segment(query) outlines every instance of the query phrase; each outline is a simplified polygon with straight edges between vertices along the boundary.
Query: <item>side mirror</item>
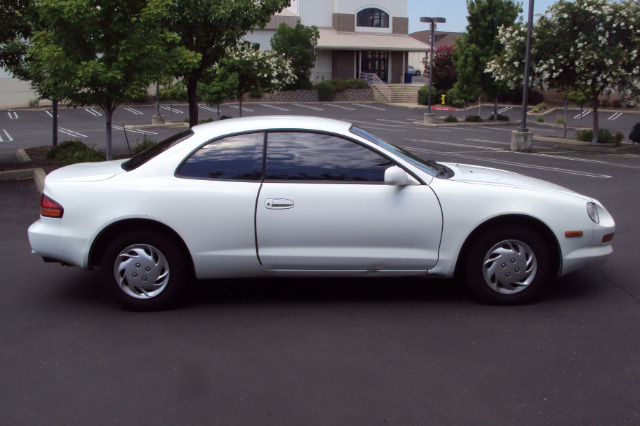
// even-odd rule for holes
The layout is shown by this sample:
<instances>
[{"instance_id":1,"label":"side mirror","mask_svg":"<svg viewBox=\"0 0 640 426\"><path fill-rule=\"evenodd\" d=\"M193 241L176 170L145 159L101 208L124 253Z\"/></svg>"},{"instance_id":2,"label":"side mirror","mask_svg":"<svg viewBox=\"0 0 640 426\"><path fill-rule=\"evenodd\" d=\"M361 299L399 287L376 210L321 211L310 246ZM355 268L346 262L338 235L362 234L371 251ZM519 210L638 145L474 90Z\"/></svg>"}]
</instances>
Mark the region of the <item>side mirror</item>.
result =
<instances>
[{"instance_id":1,"label":"side mirror","mask_svg":"<svg viewBox=\"0 0 640 426\"><path fill-rule=\"evenodd\" d=\"M408 174L404 170L397 166L393 166L385 170L384 179L384 184L392 186L406 186L412 184L412 180Z\"/></svg>"}]
</instances>

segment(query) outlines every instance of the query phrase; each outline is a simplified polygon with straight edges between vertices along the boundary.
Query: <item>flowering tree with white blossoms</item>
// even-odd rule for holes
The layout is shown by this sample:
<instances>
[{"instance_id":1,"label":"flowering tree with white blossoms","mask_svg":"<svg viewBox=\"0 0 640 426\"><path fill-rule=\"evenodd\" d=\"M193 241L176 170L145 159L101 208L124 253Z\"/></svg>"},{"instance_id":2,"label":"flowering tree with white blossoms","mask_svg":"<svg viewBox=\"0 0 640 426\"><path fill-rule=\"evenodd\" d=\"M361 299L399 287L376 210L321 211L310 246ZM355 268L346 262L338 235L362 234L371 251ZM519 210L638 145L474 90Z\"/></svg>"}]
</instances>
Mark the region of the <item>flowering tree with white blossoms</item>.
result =
<instances>
[{"instance_id":1,"label":"flowering tree with white blossoms","mask_svg":"<svg viewBox=\"0 0 640 426\"><path fill-rule=\"evenodd\" d=\"M296 76L288 60L273 51L260 51L257 45L245 42L240 44L233 49L217 64L213 67L214 83L225 82L230 88L230 96L238 99L240 104L240 116L242 116L242 99L244 94L257 89L267 92L277 91L296 81ZM206 86L202 92L204 101L208 102Z\"/></svg>"},{"instance_id":2,"label":"flowering tree with white blossoms","mask_svg":"<svg viewBox=\"0 0 640 426\"><path fill-rule=\"evenodd\" d=\"M548 8L544 15L540 16L533 29L532 68L533 83L545 90L552 88L565 92L575 90L590 97L593 107L593 144L597 144L598 126L597 100L603 95L607 96L614 91L624 97L640 96L640 5L637 0L625 0L618 2L603 0L561 0ZM486 71L501 81L507 81L512 87L520 83L524 72L525 35L526 27L521 24L510 28L501 28L499 38L504 47L502 54L488 64Z\"/></svg>"}]
</instances>

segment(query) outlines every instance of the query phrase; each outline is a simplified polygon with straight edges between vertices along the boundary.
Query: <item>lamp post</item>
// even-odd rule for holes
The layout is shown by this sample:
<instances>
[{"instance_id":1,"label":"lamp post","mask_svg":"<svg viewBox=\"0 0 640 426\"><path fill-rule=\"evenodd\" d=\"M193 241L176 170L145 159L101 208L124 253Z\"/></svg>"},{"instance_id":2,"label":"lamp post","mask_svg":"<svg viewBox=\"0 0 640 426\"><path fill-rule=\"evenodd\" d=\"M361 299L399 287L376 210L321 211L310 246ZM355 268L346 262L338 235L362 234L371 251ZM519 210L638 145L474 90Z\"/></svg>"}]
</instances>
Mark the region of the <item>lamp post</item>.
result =
<instances>
[{"instance_id":1,"label":"lamp post","mask_svg":"<svg viewBox=\"0 0 640 426\"><path fill-rule=\"evenodd\" d=\"M534 11L534 0L529 0L528 22L526 43L525 64L523 83L522 123L521 129L512 131L511 148L512 151L531 152L533 143L533 133L527 129L527 118L528 96L531 56L531 40Z\"/></svg>"},{"instance_id":2,"label":"lamp post","mask_svg":"<svg viewBox=\"0 0 640 426\"><path fill-rule=\"evenodd\" d=\"M433 60L434 50L434 37L435 23L445 23L446 19L442 17L421 17L419 22L426 22L430 23L430 28L431 32L430 43L429 68L429 94L428 113L431 114L432 112L431 107L432 85Z\"/></svg>"}]
</instances>

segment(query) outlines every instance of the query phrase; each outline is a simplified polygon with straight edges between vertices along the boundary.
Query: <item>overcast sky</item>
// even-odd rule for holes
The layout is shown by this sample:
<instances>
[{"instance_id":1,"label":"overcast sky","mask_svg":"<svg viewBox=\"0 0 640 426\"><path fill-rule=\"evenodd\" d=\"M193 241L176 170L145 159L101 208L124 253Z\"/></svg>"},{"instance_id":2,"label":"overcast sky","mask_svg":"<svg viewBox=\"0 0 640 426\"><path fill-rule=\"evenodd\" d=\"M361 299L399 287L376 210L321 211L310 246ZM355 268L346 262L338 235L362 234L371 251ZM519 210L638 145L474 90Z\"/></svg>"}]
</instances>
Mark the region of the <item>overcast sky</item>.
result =
<instances>
[{"instance_id":1,"label":"overcast sky","mask_svg":"<svg viewBox=\"0 0 640 426\"><path fill-rule=\"evenodd\" d=\"M442 17L446 18L447 22L443 24L438 24L437 30L452 32L464 32L467 24L466 15L467 17L466 0L429 1L425 0L407 0L409 23L409 32L411 33L429 29L429 24L419 22L421 16L436 17ZM553 0L535 0L534 5L534 14L541 14L552 4L556 2ZM525 18L522 20L526 21L530 0L524 0L522 5Z\"/></svg>"}]
</instances>

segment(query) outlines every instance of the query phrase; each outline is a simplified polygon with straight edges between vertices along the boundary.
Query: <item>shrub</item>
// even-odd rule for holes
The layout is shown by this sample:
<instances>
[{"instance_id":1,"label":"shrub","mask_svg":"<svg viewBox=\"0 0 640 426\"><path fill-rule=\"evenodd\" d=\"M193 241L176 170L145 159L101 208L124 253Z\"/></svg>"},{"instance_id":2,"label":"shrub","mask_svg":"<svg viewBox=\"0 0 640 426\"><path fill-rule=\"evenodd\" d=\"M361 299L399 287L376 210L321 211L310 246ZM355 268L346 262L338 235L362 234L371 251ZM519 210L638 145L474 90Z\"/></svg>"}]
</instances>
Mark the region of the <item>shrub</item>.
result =
<instances>
[{"instance_id":1,"label":"shrub","mask_svg":"<svg viewBox=\"0 0 640 426\"><path fill-rule=\"evenodd\" d=\"M446 122L457 122L459 121L458 118L452 115L448 115L450 116L445 117L443 121Z\"/></svg>"},{"instance_id":2,"label":"shrub","mask_svg":"<svg viewBox=\"0 0 640 426\"><path fill-rule=\"evenodd\" d=\"M541 116L537 118L536 121L541 123L545 122L545 121L544 117Z\"/></svg>"},{"instance_id":3,"label":"shrub","mask_svg":"<svg viewBox=\"0 0 640 426\"><path fill-rule=\"evenodd\" d=\"M425 105L429 105L429 85L424 85L419 89L418 94L418 104ZM441 95L447 95L447 91L440 91L436 89L436 88L432 86L431 96L431 105L435 105L441 103Z\"/></svg>"},{"instance_id":4,"label":"shrub","mask_svg":"<svg viewBox=\"0 0 640 426\"><path fill-rule=\"evenodd\" d=\"M233 118L233 117L225 115L223 115L218 119L220 120L224 120Z\"/></svg>"},{"instance_id":5,"label":"shrub","mask_svg":"<svg viewBox=\"0 0 640 426\"><path fill-rule=\"evenodd\" d=\"M538 109L540 111L547 109L548 107L546 103L541 102L536 105L536 109Z\"/></svg>"},{"instance_id":6,"label":"shrub","mask_svg":"<svg viewBox=\"0 0 640 426\"><path fill-rule=\"evenodd\" d=\"M39 105L39 98L35 98L30 100L29 101L29 107L33 108L37 108Z\"/></svg>"},{"instance_id":7,"label":"shrub","mask_svg":"<svg viewBox=\"0 0 640 426\"><path fill-rule=\"evenodd\" d=\"M507 116L502 114L498 114L497 117L497 121L510 121L510 118ZM491 114L488 118L487 120L489 121L493 121L494 119L494 114Z\"/></svg>"},{"instance_id":8,"label":"shrub","mask_svg":"<svg viewBox=\"0 0 640 426\"><path fill-rule=\"evenodd\" d=\"M105 161L106 155L92 146L91 147L78 140L69 140L61 143L55 147L53 147L47 152L46 157L50 159L54 159L61 165L66 165L84 162L94 162Z\"/></svg>"},{"instance_id":9,"label":"shrub","mask_svg":"<svg viewBox=\"0 0 640 426\"><path fill-rule=\"evenodd\" d=\"M561 117L556 119L556 124L563 124L565 123L564 118Z\"/></svg>"},{"instance_id":10,"label":"shrub","mask_svg":"<svg viewBox=\"0 0 640 426\"><path fill-rule=\"evenodd\" d=\"M464 105L464 99L461 98L457 90L453 88L446 92L447 97L446 98L447 104L456 108L462 108Z\"/></svg>"},{"instance_id":11,"label":"shrub","mask_svg":"<svg viewBox=\"0 0 640 426\"><path fill-rule=\"evenodd\" d=\"M364 81L365 80L353 78L355 79L351 79L345 80L348 89L355 89L359 90L364 89L369 89L369 85Z\"/></svg>"},{"instance_id":12,"label":"shrub","mask_svg":"<svg viewBox=\"0 0 640 426\"><path fill-rule=\"evenodd\" d=\"M470 115L465 118L466 123L467 122L482 122L482 118L480 116L476 115Z\"/></svg>"},{"instance_id":13,"label":"shrub","mask_svg":"<svg viewBox=\"0 0 640 426\"><path fill-rule=\"evenodd\" d=\"M143 141L135 146L134 147L132 151L134 155L139 153L157 144L156 140L150 139L148 138L146 134L143 137Z\"/></svg>"},{"instance_id":14,"label":"shrub","mask_svg":"<svg viewBox=\"0 0 640 426\"><path fill-rule=\"evenodd\" d=\"M599 129L597 142L604 144L620 144L624 138L624 136L621 132L617 132L615 136L608 129ZM593 130L579 130L576 134L577 139L581 141L587 142L591 142L593 138Z\"/></svg>"},{"instance_id":15,"label":"shrub","mask_svg":"<svg viewBox=\"0 0 640 426\"><path fill-rule=\"evenodd\" d=\"M592 141L593 137L593 132L592 130L588 130L584 129L586 130L578 130L576 133L576 137L579 141L590 142Z\"/></svg>"},{"instance_id":16,"label":"shrub","mask_svg":"<svg viewBox=\"0 0 640 426\"><path fill-rule=\"evenodd\" d=\"M624 134L622 132L618 131L614 134L614 144L619 145L620 145L624 138Z\"/></svg>"},{"instance_id":17,"label":"shrub","mask_svg":"<svg viewBox=\"0 0 640 426\"><path fill-rule=\"evenodd\" d=\"M329 102L334 100L334 89L333 85L328 82L323 82L315 85L315 89L317 90L318 96L319 101Z\"/></svg>"}]
</instances>

